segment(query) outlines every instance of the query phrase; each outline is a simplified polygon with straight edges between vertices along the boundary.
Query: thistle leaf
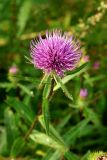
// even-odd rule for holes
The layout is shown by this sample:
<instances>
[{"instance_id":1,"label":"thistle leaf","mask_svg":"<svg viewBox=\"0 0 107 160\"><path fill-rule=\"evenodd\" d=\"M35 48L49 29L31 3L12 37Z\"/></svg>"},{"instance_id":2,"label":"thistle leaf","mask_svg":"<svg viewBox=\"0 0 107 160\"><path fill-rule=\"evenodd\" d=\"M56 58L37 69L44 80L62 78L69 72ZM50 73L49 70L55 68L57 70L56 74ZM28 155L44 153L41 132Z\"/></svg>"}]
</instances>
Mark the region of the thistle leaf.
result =
<instances>
[{"instance_id":1,"label":"thistle leaf","mask_svg":"<svg viewBox=\"0 0 107 160\"><path fill-rule=\"evenodd\" d=\"M49 102L48 98L50 93L51 87L51 77L49 77L51 76L47 77L47 79L43 92L43 97L42 106L42 110L44 118L45 128L48 135L49 133Z\"/></svg>"},{"instance_id":2,"label":"thistle leaf","mask_svg":"<svg viewBox=\"0 0 107 160\"><path fill-rule=\"evenodd\" d=\"M60 85L61 88L66 96L67 97L72 101L73 101L73 97L72 96L70 92L69 94L69 92L63 83L60 77L59 76L55 76L56 83L59 85Z\"/></svg>"},{"instance_id":3,"label":"thistle leaf","mask_svg":"<svg viewBox=\"0 0 107 160\"><path fill-rule=\"evenodd\" d=\"M56 142L62 145L66 148L66 144L64 142L62 138L57 131L52 125L53 124L50 124L49 131L51 137L56 141L58 141ZM39 119L39 121L44 128L45 128L45 124L44 121L43 116L40 116Z\"/></svg>"},{"instance_id":4,"label":"thistle leaf","mask_svg":"<svg viewBox=\"0 0 107 160\"><path fill-rule=\"evenodd\" d=\"M25 145L25 141L20 137L16 139L13 144L10 155L13 157L16 157L22 150Z\"/></svg>"},{"instance_id":5,"label":"thistle leaf","mask_svg":"<svg viewBox=\"0 0 107 160\"><path fill-rule=\"evenodd\" d=\"M16 110L20 115L24 120L25 118L25 122L26 121L30 124L33 122L34 118L34 114L30 107L27 106L22 102L14 98L10 97L8 97L6 101L7 105L8 103L9 105L10 106Z\"/></svg>"},{"instance_id":6,"label":"thistle leaf","mask_svg":"<svg viewBox=\"0 0 107 160\"><path fill-rule=\"evenodd\" d=\"M54 140L46 134L42 133L43 132L34 131L33 132L30 136L30 137L34 142L47 146L52 148L59 149L63 150L63 146L59 144Z\"/></svg>"},{"instance_id":7,"label":"thistle leaf","mask_svg":"<svg viewBox=\"0 0 107 160\"><path fill-rule=\"evenodd\" d=\"M75 77L79 75L80 74L85 71L89 63L86 63L80 66L80 67L75 70L70 72L70 75L65 76L62 80L62 83L65 84ZM56 84L55 88L54 86L54 91L58 90L61 86L59 85L61 84Z\"/></svg>"}]
</instances>

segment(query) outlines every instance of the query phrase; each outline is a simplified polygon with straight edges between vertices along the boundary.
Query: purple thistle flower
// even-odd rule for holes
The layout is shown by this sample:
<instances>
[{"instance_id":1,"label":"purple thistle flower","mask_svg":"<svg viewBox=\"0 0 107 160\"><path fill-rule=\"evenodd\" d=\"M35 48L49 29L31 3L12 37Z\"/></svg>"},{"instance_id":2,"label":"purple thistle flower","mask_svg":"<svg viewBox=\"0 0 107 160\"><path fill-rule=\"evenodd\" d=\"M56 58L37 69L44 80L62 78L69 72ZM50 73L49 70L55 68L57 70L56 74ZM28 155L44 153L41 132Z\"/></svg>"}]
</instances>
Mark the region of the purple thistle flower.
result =
<instances>
[{"instance_id":1,"label":"purple thistle flower","mask_svg":"<svg viewBox=\"0 0 107 160\"><path fill-rule=\"evenodd\" d=\"M79 96L82 98L83 98L87 97L88 93L88 92L86 88L81 88Z\"/></svg>"},{"instance_id":2,"label":"purple thistle flower","mask_svg":"<svg viewBox=\"0 0 107 160\"><path fill-rule=\"evenodd\" d=\"M63 76L64 72L68 70L73 70L77 65L80 59L81 55L80 46L77 41L76 43L71 35L70 37L67 33L62 34L62 32L60 31L55 31L51 32L47 32L45 38L42 38L40 34L39 39L38 41L34 40L32 40L30 46L31 52L32 62L34 65L36 67L43 70L48 73L50 73L53 71L55 71L59 76Z\"/></svg>"}]
</instances>

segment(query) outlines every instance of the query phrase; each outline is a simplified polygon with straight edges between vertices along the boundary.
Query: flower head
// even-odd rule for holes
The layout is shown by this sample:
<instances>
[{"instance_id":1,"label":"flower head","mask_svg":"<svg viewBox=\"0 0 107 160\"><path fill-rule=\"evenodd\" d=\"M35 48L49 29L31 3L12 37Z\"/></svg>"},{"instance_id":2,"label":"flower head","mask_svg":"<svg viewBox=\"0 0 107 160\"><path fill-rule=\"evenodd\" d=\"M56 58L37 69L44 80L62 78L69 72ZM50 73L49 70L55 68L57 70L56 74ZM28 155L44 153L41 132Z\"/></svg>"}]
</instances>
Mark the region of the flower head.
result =
<instances>
[{"instance_id":1,"label":"flower head","mask_svg":"<svg viewBox=\"0 0 107 160\"><path fill-rule=\"evenodd\" d=\"M72 70L76 67L78 62L79 62L81 55L80 47L78 43L74 41L72 36L70 36L66 33L62 34L62 32L60 31L54 31L52 32L48 32L47 31L45 39L40 36L38 41L34 40L31 41L31 46L30 44L31 52L32 62L34 65L36 67L43 70L48 73L52 72L52 71L56 72L59 76L63 76L63 73L68 70Z\"/></svg>"},{"instance_id":2,"label":"flower head","mask_svg":"<svg viewBox=\"0 0 107 160\"><path fill-rule=\"evenodd\" d=\"M87 97L88 93L88 92L86 88L81 88L79 96L82 98L83 98Z\"/></svg>"},{"instance_id":3,"label":"flower head","mask_svg":"<svg viewBox=\"0 0 107 160\"><path fill-rule=\"evenodd\" d=\"M13 66L9 68L9 73L12 74L16 74L18 72L18 68L15 66Z\"/></svg>"},{"instance_id":4,"label":"flower head","mask_svg":"<svg viewBox=\"0 0 107 160\"><path fill-rule=\"evenodd\" d=\"M85 62L89 62L90 58L88 55L86 55L82 57L82 61Z\"/></svg>"},{"instance_id":5,"label":"flower head","mask_svg":"<svg viewBox=\"0 0 107 160\"><path fill-rule=\"evenodd\" d=\"M96 71L97 70L100 68L100 62L99 61L95 61L94 65L93 63L93 67Z\"/></svg>"}]
</instances>

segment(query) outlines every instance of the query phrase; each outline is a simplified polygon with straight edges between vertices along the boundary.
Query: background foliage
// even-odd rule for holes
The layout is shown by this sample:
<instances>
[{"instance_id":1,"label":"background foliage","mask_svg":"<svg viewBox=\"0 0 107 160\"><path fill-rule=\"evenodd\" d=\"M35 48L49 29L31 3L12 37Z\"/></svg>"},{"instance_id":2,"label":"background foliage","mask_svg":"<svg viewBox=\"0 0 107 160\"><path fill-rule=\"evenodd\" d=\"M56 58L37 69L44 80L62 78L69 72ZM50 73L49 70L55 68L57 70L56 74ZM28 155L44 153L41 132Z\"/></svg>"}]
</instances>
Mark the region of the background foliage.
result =
<instances>
[{"instance_id":1,"label":"background foliage","mask_svg":"<svg viewBox=\"0 0 107 160\"><path fill-rule=\"evenodd\" d=\"M106 97L107 93L107 57L106 59L107 51L107 6L106 2L99 0L92 0L88 1L82 0L9 0L0 0L0 160L4 160L12 157L24 160L77 160L86 160L89 153L98 150L107 151L107 122L106 118L107 112L107 101ZM31 39L37 37L38 33L42 33L43 37L46 30L54 29L58 28L68 32L74 35L80 40L83 57L88 54L90 63L83 69L78 71L72 80L72 75L66 84L67 87L75 99L72 103L57 86L52 100L50 104L50 112L51 124L49 137L45 132L43 118L41 115L42 91L38 89L38 86L43 74L41 70L37 70L31 65L26 62L25 56L29 56L29 45ZM79 94L81 88L87 88L88 92L88 96L82 99ZM17 75L13 76L9 74L9 68L15 65L18 69ZM98 62L98 68L95 67L95 62ZM81 60L80 65L84 62ZM33 125L35 121L37 125ZM30 130L34 127L33 131Z\"/></svg>"}]
</instances>

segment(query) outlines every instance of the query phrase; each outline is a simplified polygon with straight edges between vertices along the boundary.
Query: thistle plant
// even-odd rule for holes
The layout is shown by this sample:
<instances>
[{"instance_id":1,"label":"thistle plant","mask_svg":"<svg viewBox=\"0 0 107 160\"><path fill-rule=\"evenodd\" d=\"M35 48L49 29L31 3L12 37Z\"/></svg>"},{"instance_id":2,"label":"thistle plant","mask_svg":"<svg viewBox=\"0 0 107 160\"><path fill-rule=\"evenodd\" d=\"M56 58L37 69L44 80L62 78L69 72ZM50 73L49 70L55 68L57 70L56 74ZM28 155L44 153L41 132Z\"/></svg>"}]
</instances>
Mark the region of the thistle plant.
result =
<instances>
[{"instance_id":1,"label":"thistle plant","mask_svg":"<svg viewBox=\"0 0 107 160\"><path fill-rule=\"evenodd\" d=\"M76 41L74 40L73 36L71 36L67 33L63 33L60 31L56 30L51 32L46 32L46 34L45 38L41 38L43 37L40 35L38 40L34 39L31 41L30 48L31 52L30 52L32 60L31 61L34 65L34 67L39 69L43 70L44 74L44 77L40 84L41 85L42 85L44 81L46 83L44 87L43 94L42 111L44 116L44 120L46 128L47 133L49 133L49 106L48 108L49 103L49 99L50 99L52 95L55 82L60 85L60 86L67 97L71 100L73 100L73 98L72 96L66 88L62 81L62 77L63 78L66 71L71 71L75 69L77 67L81 57L82 53L81 54L80 44Z\"/></svg>"},{"instance_id":2,"label":"thistle plant","mask_svg":"<svg viewBox=\"0 0 107 160\"><path fill-rule=\"evenodd\" d=\"M107 160L107 70L107 60L106 56L107 44L107 15L107 2L103 0L91 0L87 1L77 0L74 1L70 0L22 0L2 0L0 4L0 56L0 160L73 160ZM51 31L44 31L48 27ZM56 29L52 29L56 27L64 30ZM29 65L26 61L31 63Z\"/></svg>"}]
</instances>

